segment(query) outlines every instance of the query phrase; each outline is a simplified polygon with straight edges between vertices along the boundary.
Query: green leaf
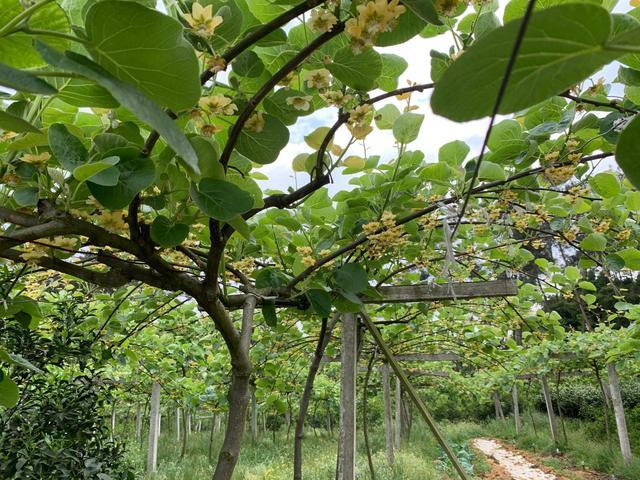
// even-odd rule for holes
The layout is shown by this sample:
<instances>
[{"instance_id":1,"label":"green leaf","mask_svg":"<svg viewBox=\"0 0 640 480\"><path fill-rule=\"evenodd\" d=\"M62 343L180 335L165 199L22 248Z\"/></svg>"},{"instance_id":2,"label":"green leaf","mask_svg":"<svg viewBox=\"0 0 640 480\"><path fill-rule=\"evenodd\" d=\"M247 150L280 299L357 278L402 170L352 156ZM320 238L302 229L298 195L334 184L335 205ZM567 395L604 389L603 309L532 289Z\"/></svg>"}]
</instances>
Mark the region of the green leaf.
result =
<instances>
[{"instance_id":1,"label":"green leaf","mask_svg":"<svg viewBox=\"0 0 640 480\"><path fill-rule=\"evenodd\" d=\"M628 179L636 188L640 188L640 116L636 116L626 127L620 135L616 149L615 159L618 164Z\"/></svg>"},{"instance_id":2,"label":"green leaf","mask_svg":"<svg viewBox=\"0 0 640 480\"><path fill-rule=\"evenodd\" d=\"M221 221L229 221L238 215L246 212L252 207L254 202L252 196L246 191L241 189L234 184L226 181L207 178L200 181L197 189L192 184L191 193L191 197L202 212L208 216Z\"/></svg>"},{"instance_id":3,"label":"green leaf","mask_svg":"<svg viewBox=\"0 0 640 480\"><path fill-rule=\"evenodd\" d=\"M237 151L252 161L261 164L268 164L274 162L278 157L280 152L287 144L289 140L289 131L285 125L277 118L271 115L264 114L264 128L259 132L252 132L247 129L243 129L238 138L236 145Z\"/></svg>"},{"instance_id":4,"label":"green leaf","mask_svg":"<svg viewBox=\"0 0 640 480\"><path fill-rule=\"evenodd\" d=\"M375 42L375 46L390 46L402 44L419 34L428 24L428 23L411 11L407 11L398 18L397 25L390 31L381 33Z\"/></svg>"},{"instance_id":5,"label":"green leaf","mask_svg":"<svg viewBox=\"0 0 640 480\"><path fill-rule=\"evenodd\" d=\"M325 137L329 133L330 129L329 127L323 127L325 126L317 128L312 132L304 137L306 144L310 147L317 150L320 149ZM332 145L332 141L330 141L327 146L330 149Z\"/></svg>"},{"instance_id":6,"label":"green leaf","mask_svg":"<svg viewBox=\"0 0 640 480\"><path fill-rule=\"evenodd\" d=\"M33 35L22 32L16 32L0 38L0 61L15 68L30 68L43 66L44 62L33 47ZM70 28L68 19L64 10L56 2L51 2L47 5L43 5L29 18L28 25L30 29L52 31L60 33L68 33ZM2 27L19 14L23 12L28 4L24 4L19 0L0 0L0 27ZM61 51L69 47L69 40L52 36L46 36L48 43L53 47Z\"/></svg>"},{"instance_id":7,"label":"green leaf","mask_svg":"<svg viewBox=\"0 0 640 480\"><path fill-rule=\"evenodd\" d=\"M478 177L481 179L496 180L503 180L507 178L506 172L502 166L498 164L488 161L484 160L480 166Z\"/></svg>"},{"instance_id":8,"label":"green leaf","mask_svg":"<svg viewBox=\"0 0 640 480\"><path fill-rule=\"evenodd\" d=\"M42 56L48 63L61 69L82 75L94 81L109 91L119 103L160 133L177 154L182 157L195 173L199 173L198 160L196 153L185 135L165 112L135 87L119 80L85 57L68 51L64 56L55 50L40 42L36 42L36 47Z\"/></svg>"},{"instance_id":9,"label":"green leaf","mask_svg":"<svg viewBox=\"0 0 640 480\"><path fill-rule=\"evenodd\" d=\"M398 55L390 54L381 54L382 66L382 70L378 80L378 87L384 91L389 92L397 89L399 76L408 68L408 64L406 60Z\"/></svg>"},{"instance_id":10,"label":"green leaf","mask_svg":"<svg viewBox=\"0 0 640 480\"><path fill-rule=\"evenodd\" d=\"M13 197L17 204L22 207L33 206L37 204L39 197L39 191L37 187L24 186L20 186L13 191Z\"/></svg>"},{"instance_id":11,"label":"green leaf","mask_svg":"<svg viewBox=\"0 0 640 480\"><path fill-rule=\"evenodd\" d=\"M446 163L453 166L459 166L463 163L470 151L470 147L464 142L459 140L455 140L442 146L439 150L438 158L439 162Z\"/></svg>"},{"instance_id":12,"label":"green leaf","mask_svg":"<svg viewBox=\"0 0 640 480\"><path fill-rule=\"evenodd\" d=\"M318 289L312 289L305 293L312 307L319 315L323 317L327 317L331 314L331 310L332 306L331 297L328 292Z\"/></svg>"},{"instance_id":13,"label":"green leaf","mask_svg":"<svg viewBox=\"0 0 640 480\"><path fill-rule=\"evenodd\" d=\"M106 0L93 4L89 9L85 18L86 33L91 45L89 49L96 62L113 75L123 81L137 86L145 95L162 106L177 111L189 108L198 102L201 91L198 62L193 48L183 37L183 28L178 21L155 10L147 8L135 2Z\"/></svg>"},{"instance_id":14,"label":"green leaf","mask_svg":"<svg viewBox=\"0 0 640 480\"><path fill-rule=\"evenodd\" d=\"M89 154L80 140L75 135L71 134L65 125L57 123L50 126L48 133L49 145L55 157L65 170L72 172L78 167L82 166L89 161Z\"/></svg>"},{"instance_id":15,"label":"green leaf","mask_svg":"<svg viewBox=\"0 0 640 480\"><path fill-rule=\"evenodd\" d=\"M393 127L393 135L396 140L401 143L407 144L417 139L424 118L424 114L419 114L407 112L400 115L395 121Z\"/></svg>"},{"instance_id":16,"label":"green leaf","mask_svg":"<svg viewBox=\"0 0 640 480\"><path fill-rule=\"evenodd\" d=\"M0 405L6 408L11 408L18 404L19 397L19 391L16 383L1 370L0 371Z\"/></svg>"},{"instance_id":17,"label":"green leaf","mask_svg":"<svg viewBox=\"0 0 640 480\"><path fill-rule=\"evenodd\" d=\"M335 271L334 276L337 284L343 292L348 292L352 294L356 294L362 292L369 286L367 273L361 265L353 263L346 263Z\"/></svg>"},{"instance_id":18,"label":"green leaf","mask_svg":"<svg viewBox=\"0 0 640 480\"><path fill-rule=\"evenodd\" d=\"M567 3L535 13L532 17L511 75L510 80L498 113L506 114L521 110L562 92L583 80L617 57L617 53L606 52L605 48L611 29L611 17L605 9L596 5ZM488 116L492 112L521 21L515 20L489 33L470 47L466 52L447 69L435 88L431 101L433 112L456 121L466 121Z\"/></svg>"},{"instance_id":19,"label":"green leaf","mask_svg":"<svg viewBox=\"0 0 640 480\"><path fill-rule=\"evenodd\" d=\"M272 288L278 288L284 286L288 283L289 279L285 273L274 267L267 267L257 271L254 276L255 280L255 287L259 289Z\"/></svg>"},{"instance_id":20,"label":"green leaf","mask_svg":"<svg viewBox=\"0 0 640 480\"><path fill-rule=\"evenodd\" d=\"M59 92L58 98L68 104L79 107L117 108L119 104L107 90L93 82L86 79L72 79L64 83Z\"/></svg>"},{"instance_id":21,"label":"green leaf","mask_svg":"<svg viewBox=\"0 0 640 480\"><path fill-rule=\"evenodd\" d=\"M434 25L443 25L439 18L438 13L436 9L432 0L403 0L403 4L421 19Z\"/></svg>"},{"instance_id":22,"label":"green leaf","mask_svg":"<svg viewBox=\"0 0 640 480\"><path fill-rule=\"evenodd\" d=\"M0 86L2 86L24 92L34 93L46 95L51 95L56 93L58 91L52 86L43 80L27 72L22 71L1 63L0 64Z\"/></svg>"},{"instance_id":23,"label":"green leaf","mask_svg":"<svg viewBox=\"0 0 640 480\"><path fill-rule=\"evenodd\" d=\"M623 259L624 263L624 266L632 270L640 270L640 251L634 248L630 248L620 251L616 252L615 256L616 255Z\"/></svg>"},{"instance_id":24,"label":"green leaf","mask_svg":"<svg viewBox=\"0 0 640 480\"><path fill-rule=\"evenodd\" d=\"M171 248L181 244L187 237L189 233L189 226L181 223L175 223L167 217L160 215L158 215L154 220L150 228L150 232L152 240L162 247Z\"/></svg>"},{"instance_id":25,"label":"green leaf","mask_svg":"<svg viewBox=\"0 0 640 480\"><path fill-rule=\"evenodd\" d=\"M374 118L377 128L382 129L392 129L394 123L398 117L400 117L401 113L395 105L391 104L385 104L381 109L376 110Z\"/></svg>"},{"instance_id":26,"label":"green leaf","mask_svg":"<svg viewBox=\"0 0 640 480\"><path fill-rule=\"evenodd\" d=\"M115 186L118 182L120 174L119 170L113 167L121 160L116 156L112 156L99 161L89 163L76 167L73 171L73 176L80 182L90 180L94 183L104 186Z\"/></svg>"},{"instance_id":27,"label":"green leaf","mask_svg":"<svg viewBox=\"0 0 640 480\"><path fill-rule=\"evenodd\" d=\"M309 103L309 108L305 110L296 109L294 106L287 103L287 99L293 97L304 97L308 95L300 91L288 88L283 88L278 90L264 100L264 109L270 114L280 119L285 125L293 125L300 116L305 116L313 113L314 109L312 100Z\"/></svg>"},{"instance_id":28,"label":"green leaf","mask_svg":"<svg viewBox=\"0 0 640 480\"><path fill-rule=\"evenodd\" d=\"M346 46L337 51L332 62L326 68L339 80L346 85L351 87L357 90L368 91L374 88L377 80L382 71L382 61L380 55L372 49L368 49L359 54L354 54L350 46Z\"/></svg>"},{"instance_id":29,"label":"green leaf","mask_svg":"<svg viewBox=\"0 0 640 480\"><path fill-rule=\"evenodd\" d=\"M105 186L89 181L87 183L88 188L94 197L104 206L113 210L117 210L122 209L128 206L136 195L152 184L155 176L155 168L153 162L148 158L140 158L121 160L115 167L119 172L119 178L116 186Z\"/></svg>"},{"instance_id":30,"label":"green leaf","mask_svg":"<svg viewBox=\"0 0 640 480\"><path fill-rule=\"evenodd\" d=\"M614 174L603 172L589 178L589 183L594 192L604 198L609 198L619 194L621 188L617 178Z\"/></svg>"},{"instance_id":31,"label":"green leaf","mask_svg":"<svg viewBox=\"0 0 640 480\"><path fill-rule=\"evenodd\" d=\"M604 251L606 247L607 242L606 238L603 234L597 233L592 233L588 235L581 241L580 246L582 249L592 251Z\"/></svg>"},{"instance_id":32,"label":"green leaf","mask_svg":"<svg viewBox=\"0 0 640 480\"><path fill-rule=\"evenodd\" d=\"M261 59L253 51L247 50L238 56L232 63L233 72L240 76L244 77L255 78L261 75L265 68Z\"/></svg>"},{"instance_id":33,"label":"green leaf","mask_svg":"<svg viewBox=\"0 0 640 480\"><path fill-rule=\"evenodd\" d=\"M227 221L228 224L237 232L247 240L252 240L252 235L250 226L242 216L239 215Z\"/></svg>"},{"instance_id":34,"label":"green leaf","mask_svg":"<svg viewBox=\"0 0 640 480\"><path fill-rule=\"evenodd\" d=\"M269 327L274 328L276 327L278 323L276 310L275 307L275 303L272 301L268 301L263 303L262 309L262 313L266 323Z\"/></svg>"},{"instance_id":35,"label":"green leaf","mask_svg":"<svg viewBox=\"0 0 640 480\"><path fill-rule=\"evenodd\" d=\"M449 185L449 182L453 175L452 169L450 168L448 164L441 162L436 163L426 164L420 173L420 178L426 181L432 182L441 185Z\"/></svg>"},{"instance_id":36,"label":"green leaf","mask_svg":"<svg viewBox=\"0 0 640 480\"><path fill-rule=\"evenodd\" d=\"M597 291L597 289L594 284L588 281L580 281L578 284L579 288L584 289L582 290Z\"/></svg>"},{"instance_id":37,"label":"green leaf","mask_svg":"<svg viewBox=\"0 0 640 480\"><path fill-rule=\"evenodd\" d=\"M42 132L37 128L22 118L7 112L0 110L0 129L7 131L19 133L29 132L40 133Z\"/></svg>"}]
</instances>

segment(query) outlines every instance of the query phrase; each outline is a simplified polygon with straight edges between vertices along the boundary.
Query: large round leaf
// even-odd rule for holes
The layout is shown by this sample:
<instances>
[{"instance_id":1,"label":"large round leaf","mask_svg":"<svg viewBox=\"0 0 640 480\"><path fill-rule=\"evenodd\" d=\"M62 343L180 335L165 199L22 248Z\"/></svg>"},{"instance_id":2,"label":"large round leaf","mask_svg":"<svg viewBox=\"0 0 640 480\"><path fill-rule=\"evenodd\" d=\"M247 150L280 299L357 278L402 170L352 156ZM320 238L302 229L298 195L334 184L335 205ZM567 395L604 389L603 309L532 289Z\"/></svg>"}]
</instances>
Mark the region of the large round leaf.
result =
<instances>
[{"instance_id":1,"label":"large round leaf","mask_svg":"<svg viewBox=\"0 0 640 480\"><path fill-rule=\"evenodd\" d=\"M89 154L83 144L75 135L71 134L64 124L57 123L49 126L48 137L50 147L55 157L65 170L72 172L78 167L82 166L89 161Z\"/></svg>"},{"instance_id":2,"label":"large round leaf","mask_svg":"<svg viewBox=\"0 0 640 480\"><path fill-rule=\"evenodd\" d=\"M287 145L289 138L289 132L286 126L277 118L271 115L264 114L264 126L261 131L255 132L245 129L241 132L236 145L237 151L248 158L252 161L261 164L268 164L274 162L277 158L281 150Z\"/></svg>"},{"instance_id":3,"label":"large round leaf","mask_svg":"<svg viewBox=\"0 0 640 480\"><path fill-rule=\"evenodd\" d=\"M160 215L156 217L151 225L150 232L152 240L163 247L170 248L180 244L186 239L189 233L189 226L181 223L176 223L164 216Z\"/></svg>"},{"instance_id":4,"label":"large round leaf","mask_svg":"<svg viewBox=\"0 0 640 480\"><path fill-rule=\"evenodd\" d=\"M192 198L201 211L208 216L221 221L227 221L233 219L234 217L247 211L252 207L254 202L252 196L232 183L226 181L204 178L199 184L197 189L192 186L191 191Z\"/></svg>"},{"instance_id":5,"label":"large round leaf","mask_svg":"<svg viewBox=\"0 0 640 480\"><path fill-rule=\"evenodd\" d=\"M149 159L143 157L119 162L116 167L120 173L117 185L113 186L104 186L88 181L87 184L92 195L104 206L113 210L122 209L128 206L135 196L150 185L153 181L155 176L155 170L153 162Z\"/></svg>"},{"instance_id":6,"label":"large round leaf","mask_svg":"<svg viewBox=\"0 0 640 480\"><path fill-rule=\"evenodd\" d=\"M374 49L368 49L358 54L354 54L350 46L346 46L337 51L332 63L327 66L328 70L338 79L346 85L359 90L367 91L375 87L376 82L382 71L382 61L380 56Z\"/></svg>"},{"instance_id":7,"label":"large round leaf","mask_svg":"<svg viewBox=\"0 0 640 480\"><path fill-rule=\"evenodd\" d=\"M353 263L346 263L336 270L334 275L337 285L342 291L351 293L352 294L356 294L362 292L369 286L367 273L361 265Z\"/></svg>"},{"instance_id":8,"label":"large round leaf","mask_svg":"<svg viewBox=\"0 0 640 480\"><path fill-rule=\"evenodd\" d=\"M603 8L596 5L571 3L554 7L535 13L532 17L511 75L499 112L503 114L511 113L536 104L551 96L562 92L591 75L619 55L605 50L605 45L611 30L611 15ZM516 20L491 32L478 41L446 70L438 82L431 101L433 112L456 121L472 120L488 115L492 112L521 22Z\"/></svg>"},{"instance_id":9,"label":"large round leaf","mask_svg":"<svg viewBox=\"0 0 640 480\"><path fill-rule=\"evenodd\" d=\"M616 150L616 161L629 180L636 188L640 188L640 117L636 117L623 131L620 136Z\"/></svg>"},{"instance_id":10,"label":"large round leaf","mask_svg":"<svg viewBox=\"0 0 640 480\"><path fill-rule=\"evenodd\" d=\"M199 68L194 50L183 37L183 29L179 22L159 12L130 1L103 1L95 4L88 10L85 21L86 32L91 44L91 52L97 63L121 80L135 85L150 98L161 105L177 111L191 107L198 101L200 94Z\"/></svg>"}]
</instances>

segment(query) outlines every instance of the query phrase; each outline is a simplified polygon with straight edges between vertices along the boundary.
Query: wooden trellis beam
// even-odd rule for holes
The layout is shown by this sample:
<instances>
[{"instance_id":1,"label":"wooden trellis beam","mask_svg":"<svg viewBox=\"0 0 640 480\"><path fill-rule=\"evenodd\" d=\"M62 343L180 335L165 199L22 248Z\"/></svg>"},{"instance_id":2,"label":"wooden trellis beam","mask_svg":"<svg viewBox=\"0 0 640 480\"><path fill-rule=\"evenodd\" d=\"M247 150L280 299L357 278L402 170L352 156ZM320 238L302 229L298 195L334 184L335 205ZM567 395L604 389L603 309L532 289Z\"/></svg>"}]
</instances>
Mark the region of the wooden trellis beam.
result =
<instances>
[{"instance_id":1,"label":"wooden trellis beam","mask_svg":"<svg viewBox=\"0 0 640 480\"><path fill-rule=\"evenodd\" d=\"M365 304L411 303L446 300L460 300L476 298L484 298L513 296L517 294L517 282L513 279L502 279L493 281L479 282L455 282L444 284L416 285L383 286L376 288L380 296L374 297L360 296L361 301ZM295 300L281 297L273 297L266 293L264 297L258 296L258 305L267 302L273 302L276 308L285 308L299 305ZM229 295L225 301L225 305L231 309L240 309L244 304L246 294Z\"/></svg>"}]
</instances>

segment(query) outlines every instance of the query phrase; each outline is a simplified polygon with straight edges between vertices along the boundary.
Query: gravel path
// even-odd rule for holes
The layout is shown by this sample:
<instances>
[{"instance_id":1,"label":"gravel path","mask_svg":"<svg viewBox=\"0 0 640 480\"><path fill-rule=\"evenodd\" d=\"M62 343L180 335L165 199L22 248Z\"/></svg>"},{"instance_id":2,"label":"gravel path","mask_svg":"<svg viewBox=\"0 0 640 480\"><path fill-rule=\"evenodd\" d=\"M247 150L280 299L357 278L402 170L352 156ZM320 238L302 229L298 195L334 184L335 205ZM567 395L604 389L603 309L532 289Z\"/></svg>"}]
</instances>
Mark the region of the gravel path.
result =
<instances>
[{"instance_id":1,"label":"gravel path","mask_svg":"<svg viewBox=\"0 0 640 480\"><path fill-rule=\"evenodd\" d=\"M497 442L489 439L474 439L472 443L474 447L489 457L492 457L504 470L510 474L513 480L558 480L557 476L552 474L546 473L536 467L522 456L506 449Z\"/></svg>"}]
</instances>

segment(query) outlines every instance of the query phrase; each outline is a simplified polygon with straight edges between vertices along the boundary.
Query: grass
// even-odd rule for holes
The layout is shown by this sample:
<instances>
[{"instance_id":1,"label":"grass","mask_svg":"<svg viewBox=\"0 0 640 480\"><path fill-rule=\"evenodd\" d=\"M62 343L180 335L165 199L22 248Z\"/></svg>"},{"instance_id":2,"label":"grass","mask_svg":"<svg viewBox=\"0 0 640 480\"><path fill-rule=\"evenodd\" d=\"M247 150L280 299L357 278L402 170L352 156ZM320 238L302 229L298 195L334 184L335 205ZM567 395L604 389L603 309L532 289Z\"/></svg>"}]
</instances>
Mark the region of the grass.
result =
<instances>
[{"instance_id":1,"label":"grass","mask_svg":"<svg viewBox=\"0 0 640 480\"><path fill-rule=\"evenodd\" d=\"M455 477L450 467L438 459L442 453L428 433L419 429L413 434L410 442L405 442L401 451L395 453L395 464L387 467L383 431L371 431L372 456L377 480L443 480ZM212 471L208 458L208 432L194 433L190 437L187 457L180 462L180 446L170 432L160 436L158 458L158 472L151 476L143 475L147 449L130 446L129 455L135 465L140 478L159 480L191 480L210 479ZM234 477L243 480L290 480L292 476L292 436L287 439L286 433L278 433L274 443L271 435L265 435L255 443L246 440ZM303 471L305 480L326 480L334 477L337 451L337 436L331 436L325 433L316 435L311 431L305 439L303 449ZM357 467L359 479L370 479L364 445L361 440L358 445L358 458ZM215 438L214 443L214 453L220 447L221 438ZM484 464L483 459L475 458L480 470Z\"/></svg>"},{"instance_id":2,"label":"grass","mask_svg":"<svg viewBox=\"0 0 640 480\"><path fill-rule=\"evenodd\" d=\"M441 423L443 433L461 457L466 457L470 452L468 446L469 439L480 437L498 438L522 450L536 454L541 463L570 479L575 477L573 469L584 468L614 475L621 480L640 480L640 459L625 467L617 450L617 439L614 432L612 449L609 448L604 434L597 434L597 427L592 423L566 421L567 441L558 446L562 455L557 455L556 448L549 436L545 417L540 414L534 416L536 427L535 432L529 417L517 437L512 422L491 421L486 423L467 422ZM384 431L375 428L370 434L376 480L447 480L457 478L428 429L416 421L409 440L404 440L402 449L395 454L396 462L392 467L386 466ZM203 480L211 478L212 466L208 459L208 432L191 434L186 458L180 462L180 445L169 431L161 435L158 457L158 473L152 476L144 476L146 448L130 445L129 455L139 474L137 478L160 480ZM247 438L233 479L252 480L289 480L292 476L292 436L280 431L273 440L271 434L262 436L255 444ZM334 478L338 436L331 436L319 430L316 436L311 429L304 442L304 480L326 480ZM370 480L364 446L360 437L358 448L358 480ZM489 468L484 458L472 455L474 478L479 478ZM214 460L221 442L221 435L217 434L214 443Z\"/></svg>"}]
</instances>

